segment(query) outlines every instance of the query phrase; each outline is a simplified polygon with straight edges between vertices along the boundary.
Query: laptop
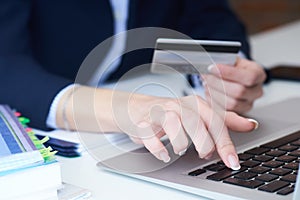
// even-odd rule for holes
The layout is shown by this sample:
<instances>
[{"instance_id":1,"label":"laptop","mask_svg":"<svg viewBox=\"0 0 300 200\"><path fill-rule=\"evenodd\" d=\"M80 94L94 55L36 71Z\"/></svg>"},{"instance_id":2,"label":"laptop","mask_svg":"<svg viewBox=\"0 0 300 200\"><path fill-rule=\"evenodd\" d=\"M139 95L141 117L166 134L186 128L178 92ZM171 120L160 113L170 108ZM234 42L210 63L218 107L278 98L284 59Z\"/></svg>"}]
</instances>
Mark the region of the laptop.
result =
<instances>
[{"instance_id":1,"label":"laptop","mask_svg":"<svg viewBox=\"0 0 300 200\"><path fill-rule=\"evenodd\" d=\"M246 115L257 119L260 123L260 127L256 130L250 133L231 133L232 138L238 152L242 168L237 171L233 171L225 167L223 163L216 153L210 160L199 159L192 145L191 145L186 154L180 157L171 153L174 152L170 149L168 150L171 155L171 163L166 164L156 159L151 155L142 147L138 149L98 162L97 166L113 172L151 182L187 192L211 199L257 199L270 199L275 200L300 199L300 176L297 177L299 165L300 147L300 98L295 98L254 109Z\"/></svg>"}]
</instances>

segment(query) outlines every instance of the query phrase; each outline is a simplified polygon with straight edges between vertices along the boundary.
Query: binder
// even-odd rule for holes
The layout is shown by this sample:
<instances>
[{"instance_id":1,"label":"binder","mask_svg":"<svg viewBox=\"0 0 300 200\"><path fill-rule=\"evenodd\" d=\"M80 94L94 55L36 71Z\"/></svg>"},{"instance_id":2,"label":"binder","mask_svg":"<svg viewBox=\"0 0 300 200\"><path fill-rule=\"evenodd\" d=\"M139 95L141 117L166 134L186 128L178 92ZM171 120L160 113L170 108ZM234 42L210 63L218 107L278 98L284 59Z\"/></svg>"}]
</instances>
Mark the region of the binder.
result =
<instances>
[{"instance_id":1,"label":"binder","mask_svg":"<svg viewBox=\"0 0 300 200\"><path fill-rule=\"evenodd\" d=\"M44 143L50 139L46 137L38 139L33 132L27 125L30 120L24 117L20 116L20 113L14 112L8 105L0 105L0 189L0 197L4 200L11 200L28 199L32 200L49 199L58 200L57 191L62 186L60 164L55 159L56 151L53 151L51 147L45 147Z\"/></svg>"}]
</instances>

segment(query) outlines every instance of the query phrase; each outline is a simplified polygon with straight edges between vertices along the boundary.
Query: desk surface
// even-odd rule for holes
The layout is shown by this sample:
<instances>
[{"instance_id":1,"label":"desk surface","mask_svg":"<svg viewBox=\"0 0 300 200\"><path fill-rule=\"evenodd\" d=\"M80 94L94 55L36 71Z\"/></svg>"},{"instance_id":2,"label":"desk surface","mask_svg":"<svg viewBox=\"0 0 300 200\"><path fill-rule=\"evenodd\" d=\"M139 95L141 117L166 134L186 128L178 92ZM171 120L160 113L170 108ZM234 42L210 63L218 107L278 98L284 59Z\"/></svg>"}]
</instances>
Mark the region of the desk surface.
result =
<instances>
[{"instance_id":1,"label":"desk surface","mask_svg":"<svg viewBox=\"0 0 300 200\"><path fill-rule=\"evenodd\" d=\"M279 64L296 64L300 67L300 54L299 56L300 48L300 37L299 39L300 31L300 20L295 22L264 32L254 35L250 38L250 42L252 47L252 52L253 58L266 67L270 67Z\"/></svg>"},{"instance_id":2,"label":"desk surface","mask_svg":"<svg viewBox=\"0 0 300 200\"><path fill-rule=\"evenodd\" d=\"M80 158L67 158L59 157L58 160L61 161L62 169L62 175L63 181L89 189L93 194L94 199L139 199L167 199L178 200L187 199L191 200L195 199L199 200L199 197L194 195L157 185L127 177L103 171L96 167L96 160L91 157L86 151ZM279 63L300 63L300 46L299 48L300 40L300 21L268 32L252 36L251 41L253 48L254 58L266 66L270 66ZM282 81L272 81L271 83L265 86L265 95L255 103L256 107L262 106L271 103L280 101L284 99L297 96L300 97L300 83L296 82Z\"/></svg>"}]
</instances>

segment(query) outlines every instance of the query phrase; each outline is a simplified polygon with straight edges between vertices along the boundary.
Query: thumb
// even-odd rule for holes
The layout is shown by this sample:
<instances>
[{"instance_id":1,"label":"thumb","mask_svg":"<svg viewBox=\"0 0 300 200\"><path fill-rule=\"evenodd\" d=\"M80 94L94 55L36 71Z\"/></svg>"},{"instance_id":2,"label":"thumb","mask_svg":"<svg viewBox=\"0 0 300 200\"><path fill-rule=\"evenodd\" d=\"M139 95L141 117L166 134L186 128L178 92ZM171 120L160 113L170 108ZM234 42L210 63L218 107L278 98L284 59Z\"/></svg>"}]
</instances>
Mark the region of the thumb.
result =
<instances>
[{"instance_id":1,"label":"thumb","mask_svg":"<svg viewBox=\"0 0 300 200\"><path fill-rule=\"evenodd\" d=\"M247 132L255 130L258 128L259 124L256 120L248 118L246 118L242 117L237 114L233 112L227 112L226 115L225 119L225 123L229 129L234 131L241 132Z\"/></svg>"}]
</instances>

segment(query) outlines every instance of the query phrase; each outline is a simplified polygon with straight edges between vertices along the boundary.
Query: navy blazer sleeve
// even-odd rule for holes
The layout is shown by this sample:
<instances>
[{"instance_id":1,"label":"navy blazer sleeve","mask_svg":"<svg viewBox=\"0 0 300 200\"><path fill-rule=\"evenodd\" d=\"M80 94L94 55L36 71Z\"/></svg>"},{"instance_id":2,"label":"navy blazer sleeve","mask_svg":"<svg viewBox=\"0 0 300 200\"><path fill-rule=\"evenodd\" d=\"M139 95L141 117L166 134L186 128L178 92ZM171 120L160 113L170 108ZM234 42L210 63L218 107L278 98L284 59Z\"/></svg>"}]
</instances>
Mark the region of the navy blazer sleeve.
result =
<instances>
[{"instance_id":1,"label":"navy blazer sleeve","mask_svg":"<svg viewBox=\"0 0 300 200\"><path fill-rule=\"evenodd\" d=\"M31 119L31 125L38 128L46 129L46 118L53 99L60 90L74 81L73 77L87 53L102 41L111 36L113 32L112 15L109 0L75 0L71 1L65 0L0 0L0 103L9 105L18 110ZM128 25L129 29L133 28L154 26L174 29L195 38L204 39L237 40L243 42L242 51L249 56L249 48L244 27L238 20L225 0L166 0L162 1L156 0L130 0L129 18ZM131 68L151 61L151 52L147 54L128 54L123 57L123 63L113 75L118 78ZM72 70L73 75L68 74Z\"/></svg>"},{"instance_id":2,"label":"navy blazer sleeve","mask_svg":"<svg viewBox=\"0 0 300 200\"><path fill-rule=\"evenodd\" d=\"M32 121L31 125L38 128L46 129L46 125L45 123L49 108L54 97L62 88L71 83L70 80L54 75L45 71L35 59L31 56L30 38L30 34L28 30L31 5L31 0L2 0L0 3L0 74L0 104L8 104L12 107L20 111L24 116L28 116Z\"/></svg>"}]
</instances>

